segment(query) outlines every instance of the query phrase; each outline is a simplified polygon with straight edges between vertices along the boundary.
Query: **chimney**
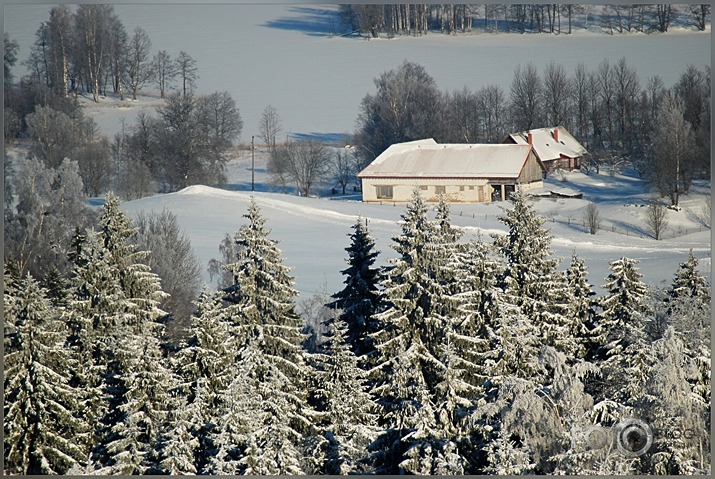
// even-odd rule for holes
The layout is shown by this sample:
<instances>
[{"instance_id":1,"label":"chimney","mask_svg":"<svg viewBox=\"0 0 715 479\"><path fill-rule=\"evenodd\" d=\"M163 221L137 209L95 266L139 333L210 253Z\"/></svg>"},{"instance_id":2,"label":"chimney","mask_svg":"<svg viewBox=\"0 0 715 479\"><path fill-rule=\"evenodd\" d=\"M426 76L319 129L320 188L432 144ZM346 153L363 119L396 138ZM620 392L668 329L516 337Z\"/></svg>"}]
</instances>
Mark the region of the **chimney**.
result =
<instances>
[{"instance_id":1,"label":"chimney","mask_svg":"<svg viewBox=\"0 0 715 479\"><path fill-rule=\"evenodd\" d=\"M555 141L558 142L559 140L559 133L558 128L555 128L553 132L553 136Z\"/></svg>"},{"instance_id":2,"label":"chimney","mask_svg":"<svg viewBox=\"0 0 715 479\"><path fill-rule=\"evenodd\" d=\"M533 140L533 137L531 132L528 132L528 140L527 140L529 145L531 145Z\"/></svg>"}]
</instances>

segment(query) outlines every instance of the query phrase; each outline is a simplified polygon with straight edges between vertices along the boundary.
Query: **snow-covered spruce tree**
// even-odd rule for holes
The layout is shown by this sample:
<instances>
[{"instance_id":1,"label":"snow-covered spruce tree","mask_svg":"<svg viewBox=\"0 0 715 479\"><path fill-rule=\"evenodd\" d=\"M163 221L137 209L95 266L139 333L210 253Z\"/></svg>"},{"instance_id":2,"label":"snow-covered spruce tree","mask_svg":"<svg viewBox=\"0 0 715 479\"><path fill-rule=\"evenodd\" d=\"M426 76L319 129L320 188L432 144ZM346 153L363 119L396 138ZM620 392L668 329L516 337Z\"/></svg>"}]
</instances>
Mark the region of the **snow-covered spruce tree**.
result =
<instances>
[{"instance_id":1,"label":"snow-covered spruce tree","mask_svg":"<svg viewBox=\"0 0 715 479\"><path fill-rule=\"evenodd\" d=\"M330 324L325 354L316 355L317 386L313 394L318 405L317 409L321 414L321 425L326 441L326 458L321 473L332 474L367 473L366 465L359 462L367 455L367 446L376 438L378 431L376 423L375 405L368 391L367 374L359 365L359 360L352 349L352 344L348 339L349 329L340 315Z\"/></svg>"},{"instance_id":2,"label":"snow-covered spruce tree","mask_svg":"<svg viewBox=\"0 0 715 479\"><path fill-rule=\"evenodd\" d=\"M401 257L393 260L381 283L383 290L382 296L386 309L374 317L382 325L381 329L372 335L379 353L377 365L370 372L377 382L373 392L382 411L379 423L384 431L371 446L371 460L376 472L386 474L411 471L422 472L434 462L417 460L429 451L436 450L446 437L437 424L434 391L444 367L440 359L448 328L444 327L452 320L454 304L451 300L448 285L439 280L448 276L442 270L448 263L448 248L440 248L439 243L448 244L439 233L436 223L428 221L426 204L417 189L402 216L402 234L394 239L393 247Z\"/></svg>"},{"instance_id":3,"label":"snow-covered spruce tree","mask_svg":"<svg viewBox=\"0 0 715 479\"><path fill-rule=\"evenodd\" d=\"M544 344L551 345L563 352L570 358L575 357L578 349L576 342L568 333L568 322L567 287L564 275L557 271L558 260L552 257L551 244L552 236L550 232L542 227L545 221L534 209L523 192L518 191L510 197L514 206L498 218L508 227L507 235L493 234L495 248L505 260L504 270L498 284L503 293L503 300L518 306L537 330Z\"/></svg>"},{"instance_id":4,"label":"snow-covered spruce tree","mask_svg":"<svg viewBox=\"0 0 715 479\"><path fill-rule=\"evenodd\" d=\"M698 261L690 249L687 260L679 265L679 269L676 271L674 280L669 290L670 302L686 302L692 308L706 308L711 302L710 286L707 280L698 270Z\"/></svg>"},{"instance_id":5,"label":"snow-covered spruce tree","mask_svg":"<svg viewBox=\"0 0 715 479\"><path fill-rule=\"evenodd\" d=\"M73 385L81 391L79 398L83 405L83 414L93 426L91 444L96 445L102 432L101 418L105 417L110 407L103 391L114 379L110 365L119 346L119 341L124 335L125 330L123 326L125 319L135 305L125 297L118 280L119 272L109 252L104 246L100 232L90 230L83 234L77 233L73 242L72 267L70 278L69 304L65 314L69 332L67 343L75 361L70 371Z\"/></svg>"},{"instance_id":6,"label":"snow-covered spruce tree","mask_svg":"<svg viewBox=\"0 0 715 479\"><path fill-rule=\"evenodd\" d=\"M201 386L199 386L193 403L189 404L184 396L179 395L173 404L175 408L168 411L154 451L153 472L157 474L176 475L192 475L197 473L196 460L197 455L200 450L200 443L193 431L195 426L194 418L199 417L207 405L201 401Z\"/></svg>"},{"instance_id":7,"label":"snow-covered spruce tree","mask_svg":"<svg viewBox=\"0 0 715 479\"><path fill-rule=\"evenodd\" d=\"M642 276L637 267L637 261L624 257L610 263L610 273L604 286L607 292L600 302L603 310L598 317L594 333L594 338L597 344L596 353L596 361L601 366L603 373L602 380L594 383L596 389L591 392L597 401L609 399L626 406L633 407L643 393L648 372L652 363L646 338L646 324L651 314L648 288L641 280Z\"/></svg>"},{"instance_id":8,"label":"snow-covered spruce tree","mask_svg":"<svg viewBox=\"0 0 715 479\"><path fill-rule=\"evenodd\" d=\"M166 295L161 289L160 279L139 261L150 253L138 251L132 242L135 232L130 219L119 208L119 201L110 193L104 206L98 232L91 231L77 237L72 248L73 271L71 280L72 288L68 321L73 331L70 342L79 364L74 379L79 384L86 383L89 396L90 414L96 421L93 467L102 473L144 473L152 467L152 454L166 411L173 407L169 393L176 386L171 372L166 366L160 342L164 327L157 321L166 314L157 306ZM96 391L101 388L105 401L97 403Z\"/></svg>"},{"instance_id":9,"label":"snow-covered spruce tree","mask_svg":"<svg viewBox=\"0 0 715 479\"><path fill-rule=\"evenodd\" d=\"M195 468L199 471L204 470L214 448L210 441L210 432L221 420L222 399L235 374L236 348L236 338L231 333L231 327L221 300L223 292L214 292L204 289L196 303L197 309L193 315L188 338L172 360L172 365L180 379L182 395L186 397L187 407L186 416L177 416L176 421L185 420L188 431L196 442L195 447Z\"/></svg>"},{"instance_id":10,"label":"snow-covered spruce tree","mask_svg":"<svg viewBox=\"0 0 715 479\"><path fill-rule=\"evenodd\" d=\"M264 380L279 381L272 386L293 403L288 406L294 413L284 417L287 423L275 424L270 428L263 427L262 432L268 434L276 428L287 427L301 434L310 435L316 433L311 422L304 419L312 417L314 413L307 404L306 379L312 374L302 344L306 337L302 332L302 323L295 311L295 300L297 293L293 287L293 280L283 260L275 241L269 238L270 231L265 227L265 222L256 203L252 198L246 218L250 221L234 235L237 257L235 262L225 266L233 278L233 284L225 290L225 299L231 303L226 309L225 313L231 325L231 334L235 336L238 349L254 336L251 348L256 349L261 361L271 365L270 372ZM291 435L289 438L295 448L303 447L297 437ZM239 356L236 368L241 372L243 359ZM271 441L271 447L282 448L280 444ZM267 391L263 396L266 402L271 391ZM268 438L278 442L279 438ZM258 380L264 381L259 375ZM260 441L255 443L260 447Z\"/></svg>"},{"instance_id":11,"label":"snow-covered spruce tree","mask_svg":"<svg viewBox=\"0 0 715 479\"><path fill-rule=\"evenodd\" d=\"M162 470L158 463L158 455L155 449L163 431L170 427L169 413L181 408L182 404L176 393L178 382L168 365L159 344L159 339L148 333L129 335L119 341L115 370L117 378L109 392L115 392L110 398L112 406L104 422L107 424L106 432L95 449L97 467L96 474L128 475L154 473Z\"/></svg>"},{"instance_id":12,"label":"snow-covered spruce tree","mask_svg":"<svg viewBox=\"0 0 715 479\"><path fill-rule=\"evenodd\" d=\"M593 346L591 337L595 319L597 302L594 298L596 294L587 280L587 267L584 260L574 253L569 266L565 273L567 285L567 297L566 304L568 309L566 315L569 321L569 331L571 336L576 339L577 347L575 357L579 359L590 358L593 351Z\"/></svg>"},{"instance_id":13,"label":"snow-covered spruce tree","mask_svg":"<svg viewBox=\"0 0 715 479\"><path fill-rule=\"evenodd\" d=\"M692 392L689 379L698 376L697 365L687 357L683 343L677 335L673 328L669 327L662 338L653 343L653 350L656 358L646 386L647 393L638 409L654 430L654 441L646 456L643 473L675 475L684 474L707 474L710 469L709 451L710 447L710 439L709 428L705 420L709 413L709 404Z\"/></svg>"},{"instance_id":14,"label":"snow-covered spruce tree","mask_svg":"<svg viewBox=\"0 0 715 479\"><path fill-rule=\"evenodd\" d=\"M256 326L260 326L264 340L262 344L265 353L276 357L278 362L284 366L287 374L297 379L303 371L304 364L301 343L305 339L302 333L302 323L295 311L295 299L298 293L293 286L294 281L283 261L277 242L269 237L271 231L265 227L265 221L254 198L252 197L247 214L248 224L241 227L234 236L237 255L234 262L224 266L232 274L233 284L225 289L225 300L231 303L226 312L228 318L232 325L232 334L236 336L239 345L244 344L249 334L253 334Z\"/></svg>"},{"instance_id":15,"label":"snow-covered spruce tree","mask_svg":"<svg viewBox=\"0 0 715 479\"><path fill-rule=\"evenodd\" d=\"M47 298L45 290L28 274L24 279L6 282L3 300L6 329L5 345L10 347L5 350L4 363L4 473L25 475L64 474L73 466L81 466L86 462L88 454L87 439L91 426L81 412L79 391L69 383L71 379L69 372L73 369L72 358L65 346L68 331Z\"/></svg>"},{"instance_id":16,"label":"snow-covered spruce tree","mask_svg":"<svg viewBox=\"0 0 715 479\"><path fill-rule=\"evenodd\" d=\"M136 305L132 319L128 318L128 325L132 327L133 331L144 334L153 328L152 334L156 335L165 328L155 321L159 318L166 315L159 307L160 303L167 298L168 294L162 291L159 278L146 263L146 259L151 255L150 251L138 250L136 243L137 237L137 230L129 216L120 209L119 199L110 192L106 197L100 220L100 231L103 242L119 272L119 282L125 296Z\"/></svg>"},{"instance_id":17,"label":"snow-covered spruce tree","mask_svg":"<svg viewBox=\"0 0 715 479\"><path fill-rule=\"evenodd\" d=\"M347 262L350 266L341 272L345 277L343 290L333 295L333 302L329 303L328 307L342 310L340 318L347 326L346 339L355 355L360 356L373 353L375 349L369 335L377 331L377 326L373 320L373 315L378 312L379 304L379 296L378 285L380 277L380 269L372 267L379 253L375 248L375 242L360 216L352 227L354 231L350 236L352 242L346 250L348 254Z\"/></svg>"},{"instance_id":18,"label":"snow-covered spruce tree","mask_svg":"<svg viewBox=\"0 0 715 479\"><path fill-rule=\"evenodd\" d=\"M698 270L698 261L690 251L686 261L680 264L673 283L668 290L668 296L666 305L667 313L667 323L673 327L684 344L686 356L697 366L699 373L696 377L688 378L692 385L693 392L705 402L709 404L711 399L711 316L712 308L711 301L710 286L705 278ZM708 427L710 417L708 413Z\"/></svg>"},{"instance_id":19,"label":"snow-covered spruce tree","mask_svg":"<svg viewBox=\"0 0 715 479\"><path fill-rule=\"evenodd\" d=\"M239 352L236 375L226 393L223 412L223 419L214 432L214 442L218 451L209 464L209 471L213 473L238 473L252 475L272 475L312 473L309 455L313 452L304 450L303 443L305 435L312 428L313 418L301 391L293 379L284 373L276 358L265 353L267 339L261 326L256 326L248 336L246 345Z\"/></svg>"}]
</instances>

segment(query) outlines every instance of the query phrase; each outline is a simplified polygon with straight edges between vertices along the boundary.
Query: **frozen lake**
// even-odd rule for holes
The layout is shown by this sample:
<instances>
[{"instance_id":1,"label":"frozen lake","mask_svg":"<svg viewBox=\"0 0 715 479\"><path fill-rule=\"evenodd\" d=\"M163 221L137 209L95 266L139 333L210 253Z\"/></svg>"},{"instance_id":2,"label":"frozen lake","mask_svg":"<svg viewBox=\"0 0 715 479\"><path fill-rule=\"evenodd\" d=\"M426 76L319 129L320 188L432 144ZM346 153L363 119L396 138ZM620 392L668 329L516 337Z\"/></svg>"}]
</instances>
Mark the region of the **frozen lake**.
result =
<instances>
[{"instance_id":1,"label":"frozen lake","mask_svg":"<svg viewBox=\"0 0 715 479\"><path fill-rule=\"evenodd\" d=\"M711 61L711 33L673 32L666 34L607 35L581 31L575 35L497 34L479 34L456 36L432 34L421 37L369 40L334 36L338 30L337 7L325 5L177 5L115 5L115 10L129 33L138 25L147 31L153 41L153 51L166 50L174 57L183 50L196 59L199 72L198 93L228 90L237 102L244 124L242 141L249 142L251 135L257 135L260 116L267 104L273 105L281 116L284 133L317 135L328 138L353 131L361 99L374 91L373 78L407 60L423 65L442 90L468 88L474 90L493 84L500 85L507 94L516 65L532 62L540 68L554 59L571 73L581 61L591 70L605 59L616 61L623 56L636 71L643 86L652 75L659 75L668 87L674 83L687 65L693 64L701 69ZM21 45L15 76L20 76L38 25L49 18L49 5L5 5L5 31ZM108 133L119 116L99 125ZM133 114L129 110L125 118L131 123Z\"/></svg>"}]
</instances>

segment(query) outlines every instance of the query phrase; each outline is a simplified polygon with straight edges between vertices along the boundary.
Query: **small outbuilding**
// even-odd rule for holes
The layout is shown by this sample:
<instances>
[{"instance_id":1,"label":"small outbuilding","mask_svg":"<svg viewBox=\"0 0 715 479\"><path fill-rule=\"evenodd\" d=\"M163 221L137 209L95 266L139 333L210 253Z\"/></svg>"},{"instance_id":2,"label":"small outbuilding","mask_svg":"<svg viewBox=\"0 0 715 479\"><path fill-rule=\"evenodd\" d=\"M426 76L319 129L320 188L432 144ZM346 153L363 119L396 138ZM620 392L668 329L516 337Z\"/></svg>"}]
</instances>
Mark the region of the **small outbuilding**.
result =
<instances>
[{"instance_id":1,"label":"small outbuilding","mask_svg":"<svg viewBox=\"0 0 715 479\"><path fill-rule=\"evenodd\" d=\"M441 193L450 202L489 202L504 199L517 189L524 190L543 187L545 168L530 145L502 144L438 144L433 138L396 144L389 147L357 175L362 183L363 202L389 201L400 202L409 201L415 188L419 188L427 201L437 201Z\"/></svg>"},{"instance_id":2,"label":"small outbuilding","mask_svg":"<svg viewBox=\"0 0 715 479\"><path fill-rule=\"evenodd\" d=\"M562 126L555 127L535 129L509 134L502 143L507 144L532 145L537 156L549 172L557 168L571 170L580 168L583 159L589 152Z\"/></svg>"}]
</instances>

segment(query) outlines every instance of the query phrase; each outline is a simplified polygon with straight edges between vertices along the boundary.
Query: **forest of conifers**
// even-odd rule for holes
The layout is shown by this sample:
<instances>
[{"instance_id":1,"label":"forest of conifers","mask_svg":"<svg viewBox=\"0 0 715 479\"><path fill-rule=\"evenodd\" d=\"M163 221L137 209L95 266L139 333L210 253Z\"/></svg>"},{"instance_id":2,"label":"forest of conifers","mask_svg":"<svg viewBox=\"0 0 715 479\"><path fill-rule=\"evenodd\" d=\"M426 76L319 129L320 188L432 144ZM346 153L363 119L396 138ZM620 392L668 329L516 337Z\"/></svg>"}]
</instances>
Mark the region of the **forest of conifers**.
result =
<instances>
[{"instance_id":1,"label":"forest of conifers","mask_svg":"<svg viewBox=\"0 0 715 479\"><path fill-rule=\"evenodd\" d=\"M402 216L401 233L392 241L398 257L382 268L374 264L379 253L362 218L356 221L346 251L345 287L326 304L326 338L318 342L297 311L294 283L255 201L231 241L230 262L224 263L228 287L202 291L185 337L177 347L167 348L161 306L166 297L159 278L146 264L151 253L136 247L136 229L112 194L107 197L97 226L75 234L71 247L69 276L54 275L42 285L29 274L21 275L12 260L5 263L4 473L13 474L343 474L347 473L506 474L536 473L597 474L707 474L710 470L710 291L693 255L684 258L668 287L652 290L642 282L636 261L623 257L612 261L602 296L594 294L583 259L574 255L565 271L558 270L544 222L519 192L500 218L508 234L494 236L493 243L461 240L461 232L451 225L448 203L440 202L434 219L417 191Z\"/></svg>"}]
</instances>

